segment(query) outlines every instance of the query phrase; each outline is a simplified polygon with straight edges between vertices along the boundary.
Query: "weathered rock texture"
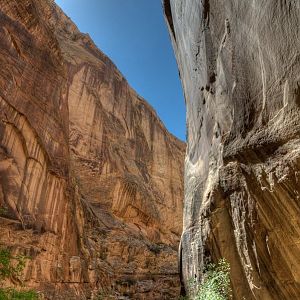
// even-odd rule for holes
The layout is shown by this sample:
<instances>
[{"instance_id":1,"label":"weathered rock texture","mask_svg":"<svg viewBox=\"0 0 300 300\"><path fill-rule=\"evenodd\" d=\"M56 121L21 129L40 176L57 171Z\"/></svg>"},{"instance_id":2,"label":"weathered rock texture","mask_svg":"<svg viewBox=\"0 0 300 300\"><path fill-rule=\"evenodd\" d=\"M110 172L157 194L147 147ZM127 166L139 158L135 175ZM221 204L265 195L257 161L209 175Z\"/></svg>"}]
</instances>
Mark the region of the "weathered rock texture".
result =
<instances>
[{"instance_id":1,"label":"weathered rock texture","mask_svg":"<svg viewBox=\"0 0 300 300\"><path fill-rule=\"evenodd\" d=\"M189 278L200 278L206 261L226 257L231 265L231 279L235 299L300 299L300 202L299 198L300 144L299 134L300 130L300 2L291 0L250 0L188 0L166 0L163 5L178 62L187 104L188 147L185 164L185 190L184 231L181 244L181 260L183 280L187 289Z\"/></svg>"},{"instance_id":2,"label":"weathered rock texture","mask_svg":"<svg viewBox=\"0 0 300 300\"><path fill-rule=\"evenodd\" d=\"M43 291L47 299L86 299L98 291L113 295L114 300L121 296L128 296L121 299L175 299L179 292L179 279L177 267L177 250L182 228L183 164L185 145L168 133L152 108L134 92L112 62L103 53L99 51L88 36L80 33L75 26L51 0L0 0L0 202L1 206L0 229L0 244L32 257L25 270L25 284Z\"/></svg>"}]
</instances>

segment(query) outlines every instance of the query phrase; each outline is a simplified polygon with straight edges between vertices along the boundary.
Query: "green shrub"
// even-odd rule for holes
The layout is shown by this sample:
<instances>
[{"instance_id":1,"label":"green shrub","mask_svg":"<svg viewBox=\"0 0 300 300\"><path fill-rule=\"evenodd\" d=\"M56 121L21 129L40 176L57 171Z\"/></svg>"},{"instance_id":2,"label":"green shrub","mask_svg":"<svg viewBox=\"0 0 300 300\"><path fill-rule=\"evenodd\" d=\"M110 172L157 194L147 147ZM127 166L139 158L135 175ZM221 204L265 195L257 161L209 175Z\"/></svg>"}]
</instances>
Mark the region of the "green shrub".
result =
<instances>
[{"instance_id":1,"label":"green shrub","mask_svg":"<svg viewBox=\"0 0 300 300\"><path fill-rule=\"evenodd\" d=\"M229 273L230 269L229 263L224 259L220 259L217 265L213 264L209 264L206 269L203 276L203 280L198 291L196 295L195 300L226 300L230 299L231 290L230 285L230 277Z\"/></svg>"},{"instance_id":2,"label":"green shrub","mask_svg":"<svg viewBox=\"0 0 300 300\"><path fill-rule=\"evenodd\" d=\"M20 277L25 266L26 261L26 257L22 255L13 256L9 250L8 249L0 248L0 284L2 280L3 280L11 278L18 278Z\"/></svg>"},{"instance_id":3,"label":"green shrub","mask_svg":"<svg viewBox=\"0 0 300 300\"><path fill-rule=\"evenodd\" d=\"M229 273L230 269L229 263L225 259L221 259L217 264L209 264L204 272L202 281L196 295L192 300L226 300L231 299L230 277ZM189 300L189 298L181 296L178 300ZM189 283L191 289L197 283L193 282Z\"/></svg>"},{"instance_id":4,"label":"green shrub","mask_svg":"<svg viewBox=\"0 0 300 300\"><path fill-rule=\"evenodd\" d=\"M12 255L10 250L4 248L0 248L0 287L3 283L3 280L8 279L17 279L20 281L22 280L20 278L25 267L27 257L20 255ZM17 290L13 288L0 288L0 300L38 300L39 297L36 291L30 290Z\"/></svg>"},{"instance_id":5,"label":"green shrub","mask_svg":"<svg viewBox=\"0 0 300 300\"><path fill-rule=\"evenodd\" d=\"M12 288L8 288L6 289L0 289L0 300L38 300L39 298L39 297L36 291L32 290L23 291L25 290L20 291Z\"/></svg>"}]
</instances>

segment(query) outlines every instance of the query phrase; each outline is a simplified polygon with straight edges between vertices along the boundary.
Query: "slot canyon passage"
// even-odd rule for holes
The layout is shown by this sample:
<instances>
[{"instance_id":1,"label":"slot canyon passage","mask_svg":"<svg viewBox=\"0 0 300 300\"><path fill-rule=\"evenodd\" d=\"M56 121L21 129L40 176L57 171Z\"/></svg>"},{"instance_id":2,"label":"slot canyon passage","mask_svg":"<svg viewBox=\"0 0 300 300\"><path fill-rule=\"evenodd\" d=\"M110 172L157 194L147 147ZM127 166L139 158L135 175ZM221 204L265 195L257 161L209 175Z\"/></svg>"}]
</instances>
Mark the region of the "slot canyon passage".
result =
<instances>
[{"instance_id":1,"label":"slot canyon passage","mask_svg":"<svg viewBox=\"0 0 300 300\"><path fill-rule=\"evenodd\" d=\"M299 118L300 114L300 1L293 0L163 0L162 4L179 68L187 106L187 146L168 132L151 106L133 90L109 58L98 49L88 35L82 33L52 0L0 0L0 246L30 257L24 270L24 284L43 293L45 299L178 299L180 292L193 296L194 290L189 284L191 279L200 283L206 263L225 257L229 263L233 298L237 300L300 299L300 266L299 178L300 160Z\"/></svg>"}]
</instances>

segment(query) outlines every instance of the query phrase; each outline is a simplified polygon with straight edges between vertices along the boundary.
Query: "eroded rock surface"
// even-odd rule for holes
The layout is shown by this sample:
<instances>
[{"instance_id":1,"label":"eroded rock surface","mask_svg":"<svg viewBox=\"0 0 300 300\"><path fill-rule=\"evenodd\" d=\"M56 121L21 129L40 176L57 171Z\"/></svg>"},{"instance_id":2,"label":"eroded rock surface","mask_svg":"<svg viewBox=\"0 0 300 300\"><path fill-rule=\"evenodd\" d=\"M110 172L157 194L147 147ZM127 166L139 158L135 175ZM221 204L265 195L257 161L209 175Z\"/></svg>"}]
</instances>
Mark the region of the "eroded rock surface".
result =
<instances>
[{"instance_id":1,"label":"eroded rock surface","mask_svg":"<svg viewBox=\"0 0 300 300\"><path fill-rule=\"evenodd\" d=\"M99 291L103 295L112 295L114 299L176 299L179 293L179 279L177 267L177 250L182 228L183 162L185 148L184 144L168 133L152 108L133 91L109 58L96 48L89 36L79 32L75 26L51 0L34 0L4 1L0 2L0 200L1 207L0 226L0 244L32 257L25 270L25 284L44 292L47 299L87 299Z\"/></svg>"},{"instance_id":2,"label":"eroded rock surface","mask_svg":"<svg viewBox=\"0 0 300 300\"><path fill-rule=\"evenodd\" d=\"M300 2L291 0L284 1L234 0L219 1L215 0L166 0L163 5L178 62L187 104L188 147L185 165L185 190L184 231L181 244L181 260L183 280L187 290L189 278L200 280L204 264L210 260L226 257L230 263L234 299L300 299L300 246L299 201L300 141L299 137L300 97Z\"/></svg>"}]
</instances>

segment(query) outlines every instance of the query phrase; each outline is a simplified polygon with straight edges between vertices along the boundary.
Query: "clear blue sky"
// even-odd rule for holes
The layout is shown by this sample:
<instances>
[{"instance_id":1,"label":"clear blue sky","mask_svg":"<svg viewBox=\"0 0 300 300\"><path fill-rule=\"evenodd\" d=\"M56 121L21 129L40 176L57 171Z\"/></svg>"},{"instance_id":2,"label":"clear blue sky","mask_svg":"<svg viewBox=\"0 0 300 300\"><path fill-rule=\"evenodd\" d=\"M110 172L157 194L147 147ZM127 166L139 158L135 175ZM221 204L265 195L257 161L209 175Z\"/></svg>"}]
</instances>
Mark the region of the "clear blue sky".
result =
<instances>
[{"instance_id":1,"label":"clear blue sky","mask_svg":"<svg viewBox=\"0 0 300 300\"><path fill-rule=\"evenodd\" d=\"M82 32L90 34L96 44L104 53L110 57L134 89L153 106L169 131L182 140L185 140L185 106L175 58L163 16L161 0L56 0L56 2L75 23Z\"/></svg>"}]
</instances>

